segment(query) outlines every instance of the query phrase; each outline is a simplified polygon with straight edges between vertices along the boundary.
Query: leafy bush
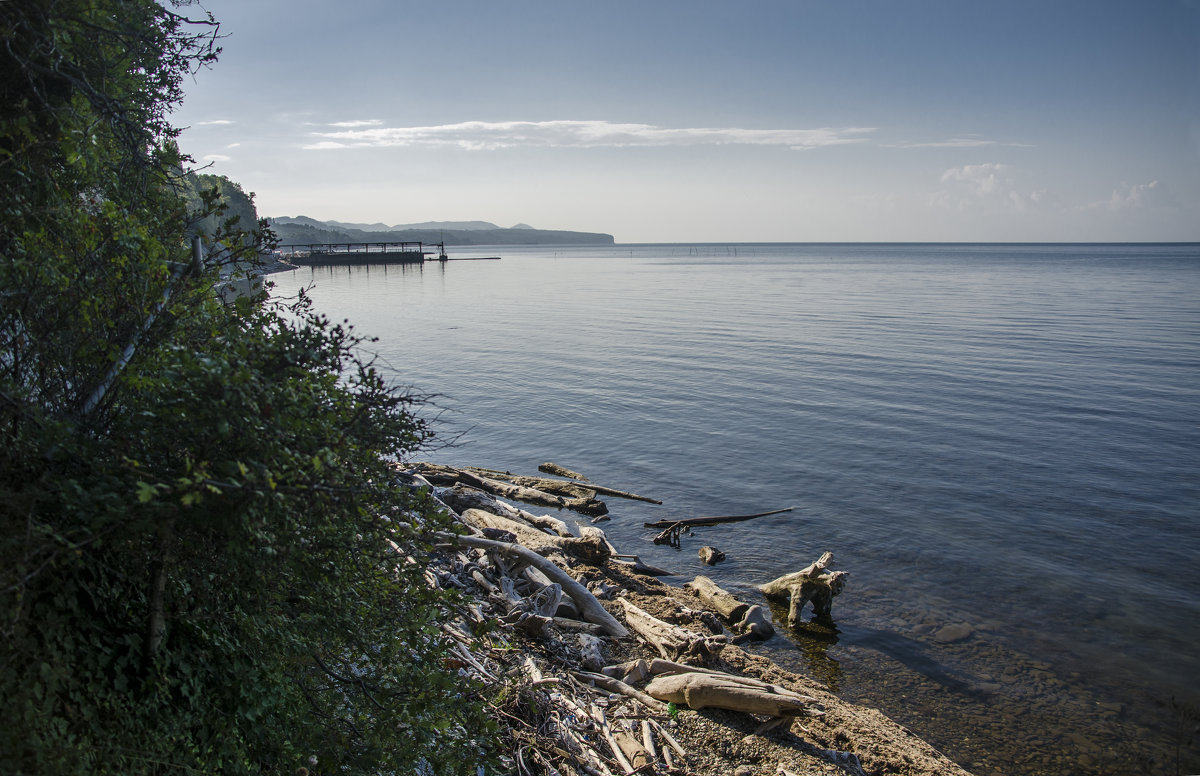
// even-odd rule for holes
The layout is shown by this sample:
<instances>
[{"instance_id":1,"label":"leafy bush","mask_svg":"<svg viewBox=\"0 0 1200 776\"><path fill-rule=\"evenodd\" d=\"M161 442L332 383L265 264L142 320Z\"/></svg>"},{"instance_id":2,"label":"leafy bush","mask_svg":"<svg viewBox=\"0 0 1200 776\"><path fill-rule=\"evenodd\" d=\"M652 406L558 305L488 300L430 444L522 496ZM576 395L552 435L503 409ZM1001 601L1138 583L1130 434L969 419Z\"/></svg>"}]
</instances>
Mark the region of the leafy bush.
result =
<instances>
[{"instance_id":1,"label":"leafy bush","mask_svg":"<svg viewBox=\"0 0 1200 776\"><path fill-rule=\"evenodd\" d=\"M204 268L194 266L184 235L221 208L209 195L201 212L189 211L167 110L182 97L182 78L216 58L217 27L210 17L190 20L151 0L25 0L0 4L0 105L0 186L7 194L0 220L0 695L6 701L0 731L0 772L14 774L222 772L394 773L421 767L439 773L472 773L485 758L489 728L473 688L446 669L439 622L457 602L424 582L426 535L447 522L423 495L393 482L391 463L426 444L430 430L414 411L420 398L391 388L360 354L363 338L313 312L304 296L290 303L245 298L226 306L213 296L218 264L250 260L266 234L248 244L232 218L219 219Z\"/></svg>"}]
</instances>

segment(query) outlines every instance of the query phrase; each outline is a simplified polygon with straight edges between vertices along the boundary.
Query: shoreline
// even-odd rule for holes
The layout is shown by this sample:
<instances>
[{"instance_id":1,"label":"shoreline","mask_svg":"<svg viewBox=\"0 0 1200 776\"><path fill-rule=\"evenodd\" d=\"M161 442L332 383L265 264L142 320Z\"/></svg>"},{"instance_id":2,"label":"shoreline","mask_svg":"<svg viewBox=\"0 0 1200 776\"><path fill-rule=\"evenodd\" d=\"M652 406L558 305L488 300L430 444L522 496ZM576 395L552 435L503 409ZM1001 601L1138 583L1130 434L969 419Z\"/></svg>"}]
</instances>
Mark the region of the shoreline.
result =
<instances>
[{"instance_id":1,"label":"shoreline","mask_svg":"<svg viewBox=\"0 0 1200 776\"><path fill-rule=\"evenodd\" d=\"M446 541L429 566L431 583L458 589L470 602L461 622L445 626L464 657L459 673L487 684L510 682L507 706L492 708L505 745L560 773L625 773L668 769L660 750L673 748L650 730L660 727L680 745L687 757L675 753L672 772L705 776L797 774L895 774L899 776L970 776L968 772L911 731L876 709L845 701L818 680L788 671L756 650L752 640L735 644L734 626L689 589L670 585L619 558L601 530L581 523L574 531L558 517L537 517L508 502L539 500L548 493L506 490L504 500L488 492L495 481L471 473L461 476L413 464L403 474L415 487L426 488L474 540ZM709 659L679 659L699 671L720 672L740 680L760 682L807 699L805 709L773 720L761 714L716 707L691 708L681 701L674 715L595 684L587 679L622 674L632 664L663 664L662 655L631 622L633 607L688 633L708 625L705 639L721 645ZM553 612L536 614L532 605L549 587L522 579L515 562L493 549L471 548L497 541L531 548L589 591L617 625L596 625L597 616L580 615L567 594ZM595 714L580 714L592 702L609 728L641 740L644 732L656 757L627 770L595 727ZM499 627L491 637L471 638L472 623L495 622ZM590 537L592 551L570 541L586 542ZM625 748L620 737L608 739Z\"/></svg>"}]
</instances>

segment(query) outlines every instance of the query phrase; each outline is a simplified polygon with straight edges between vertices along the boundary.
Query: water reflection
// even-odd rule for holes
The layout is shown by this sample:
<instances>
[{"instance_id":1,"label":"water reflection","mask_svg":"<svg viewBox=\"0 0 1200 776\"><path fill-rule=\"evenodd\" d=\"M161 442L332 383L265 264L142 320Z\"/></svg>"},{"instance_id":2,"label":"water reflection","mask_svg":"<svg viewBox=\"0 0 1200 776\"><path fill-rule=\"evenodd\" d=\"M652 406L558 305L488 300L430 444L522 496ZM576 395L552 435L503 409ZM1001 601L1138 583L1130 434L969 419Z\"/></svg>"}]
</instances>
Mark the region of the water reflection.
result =
<instances>
[{"instance_id":1,"label":"water reflection","mask_svg":"<svg viewBox=\"0 0 1200 776\"><path fill-rule=\"evenodd\" d=\"M839 643L839 631L831 616L825 615L798 623L794 628L783 628L784 634L793 643L803 656L809 674L835 692L841 691L842 668L838 660L829 654L829 649ZM787 623L788 608L773 601L768 601L775 624Z\"/></svg>"}]
</instances>

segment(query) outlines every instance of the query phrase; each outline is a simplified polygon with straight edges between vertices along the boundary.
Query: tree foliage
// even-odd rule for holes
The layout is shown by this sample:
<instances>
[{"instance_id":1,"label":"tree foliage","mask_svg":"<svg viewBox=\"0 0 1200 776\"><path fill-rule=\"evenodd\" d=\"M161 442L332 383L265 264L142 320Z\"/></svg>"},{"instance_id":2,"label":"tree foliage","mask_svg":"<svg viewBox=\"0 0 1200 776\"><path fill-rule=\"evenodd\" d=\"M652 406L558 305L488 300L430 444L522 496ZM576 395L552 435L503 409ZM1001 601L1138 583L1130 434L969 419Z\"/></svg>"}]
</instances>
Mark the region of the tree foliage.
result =
<instances>
[{"instance_id":1,"label":"tree foliage","mask_svg":"<svg viewBox=\"0 0 1200 776\"><path fill-rule=\"evenodd\" d=\"M214 187L190 206L168 110L181 100L184 78L217 57L218 26L207 14L193 19L151 0L18 0L0 3L0 190L7 192L0 220L0 571L0 773L23 774L218 772L409 773L419 762L434 772L475 772L488 730L471 688L444 669L440 619L456 601L424 583L425 534L446 522L424 495L395 483L390 462L420 448L431 436L412 395L395 390L363 359L360 335L315 313L303 295L292 303L244 298L225 306L212 293L219 264L251 260L264 235L248 241ZM185 237L212 216L205 266L195 267Z\"/></svg>"}]
</instances>

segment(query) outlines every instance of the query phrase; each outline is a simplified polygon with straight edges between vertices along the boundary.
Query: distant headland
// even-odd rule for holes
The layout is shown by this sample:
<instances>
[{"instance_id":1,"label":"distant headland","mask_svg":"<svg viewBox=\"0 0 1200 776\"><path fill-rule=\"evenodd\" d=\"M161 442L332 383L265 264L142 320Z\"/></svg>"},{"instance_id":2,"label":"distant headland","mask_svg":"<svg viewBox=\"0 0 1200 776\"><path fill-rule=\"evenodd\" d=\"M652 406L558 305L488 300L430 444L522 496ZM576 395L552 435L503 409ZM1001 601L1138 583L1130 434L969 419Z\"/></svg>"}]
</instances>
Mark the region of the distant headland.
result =
<instances>
[{"instance_id":1,"label":"distant headland","mask_svg":"<svg viewBox=\"0 0 1200 776\"><path fill-rule=\"evenodd\" d=\"M611 234L571 231L536 229L521 223L508 229L486 221L444 222L428 222L388 226L381 223L368 224L318 220L305 216L290 217L283 216L267 218L283 245L296 244L371 242L422 242L427 244L468 245L613 244L615 239Z\"/></svg>"}]
</instances>

